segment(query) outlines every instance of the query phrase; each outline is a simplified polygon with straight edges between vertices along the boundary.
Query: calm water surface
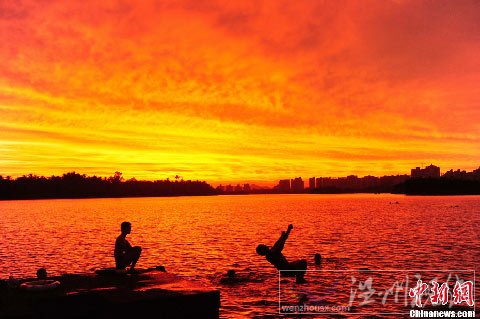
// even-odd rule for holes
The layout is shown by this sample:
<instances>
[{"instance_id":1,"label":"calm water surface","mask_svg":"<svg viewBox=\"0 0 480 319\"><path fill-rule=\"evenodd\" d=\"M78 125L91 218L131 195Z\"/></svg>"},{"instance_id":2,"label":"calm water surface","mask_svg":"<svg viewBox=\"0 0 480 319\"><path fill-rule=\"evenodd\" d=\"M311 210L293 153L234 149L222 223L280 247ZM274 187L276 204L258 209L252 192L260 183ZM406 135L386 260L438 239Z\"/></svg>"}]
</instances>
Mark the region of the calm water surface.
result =
<instances>
[{"instance_id":1,"label":"calm water surface","mask_svg":"<svg viewBox=\"0 0 480 319\"><path fill-rule=\"evenodd\" d=\"M360 269L476 269L480 258L480 196L439 197L408 197L396 195L269 195L157 198L4 201L0 202L1 223L0 278L6 279L10 273L16 276L32 276L39 267L44 266L51 274L92 271L97 268L113 266L113 247L122 221L129 220L133 225L132 233L128 238L132 244L142 246L143 252L138 267L163 265L170 271L181 276L213 285L222 291L222 316L226 318L265 316L278 317L278 272L254 251L258 243L272 244L290 222L295 226L283 252L288 259L307 258L311 269L323 270ZM228 269L234 269L249 282L231 286L219 285L219 279ZM329 284L327 276L312 275L310 282L300 288L306 291ZM313 255L317 252L322 254L323 262L320 267L313 266ZM292 280L282 280L282 285L292 288Z\"/></svg>"}]
</instances>

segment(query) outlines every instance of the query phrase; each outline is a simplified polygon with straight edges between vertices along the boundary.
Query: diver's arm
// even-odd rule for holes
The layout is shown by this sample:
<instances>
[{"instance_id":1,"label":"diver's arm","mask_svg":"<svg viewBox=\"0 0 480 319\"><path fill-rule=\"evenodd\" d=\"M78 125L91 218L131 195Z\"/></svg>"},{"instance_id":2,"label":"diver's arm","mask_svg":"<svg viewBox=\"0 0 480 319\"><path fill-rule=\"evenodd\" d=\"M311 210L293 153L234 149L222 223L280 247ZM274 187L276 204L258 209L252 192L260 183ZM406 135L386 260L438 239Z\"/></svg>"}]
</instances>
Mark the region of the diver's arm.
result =
<instances>
[{"instance_id":1,"label":"diver's arm","mask_svg":"<svg viewBox=\"0 0 480 319\"><path fill-rule=\"evenodd\" d=\"M290 233L293 228L293 225L291 224L290 223L286 232L282 233L284 235L285 239L285 242L288 237Z\"/></svg>"},{"instance_id":2,"label":"diver's arm","mask_svg":"<svg viewBox=\"0 0 480 319\"><path fill-rule=\"evenodd\" d=\"M281 236L280 237L277 241L272 248L273 251L277 251L280 252L283 250L284 246L285 243L291 231L292 228L293 230L293 225L290 224L288 227L287 232L283 231Z\"/></svg>"}]
</instances>

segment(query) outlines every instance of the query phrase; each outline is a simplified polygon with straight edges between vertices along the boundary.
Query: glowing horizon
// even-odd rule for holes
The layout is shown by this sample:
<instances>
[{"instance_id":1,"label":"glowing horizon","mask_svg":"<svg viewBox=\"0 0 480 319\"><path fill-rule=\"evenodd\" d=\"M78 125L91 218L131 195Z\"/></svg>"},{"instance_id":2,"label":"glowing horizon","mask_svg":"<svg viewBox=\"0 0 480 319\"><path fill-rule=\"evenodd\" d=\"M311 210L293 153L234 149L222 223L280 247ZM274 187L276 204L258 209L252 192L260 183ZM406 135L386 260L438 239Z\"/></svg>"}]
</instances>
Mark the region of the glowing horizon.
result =
<instances>
[{"instance_id":1,"label":"glowing horizon","mask_svg":"<svg viewBox=\"0 0 480 319\"><path fill-rule=\"evenodd\" d=\"M90 175L109 176L118 170L127 178L155 180L179 175L186 179L199 179L214 184L247 182L270 185L281 179L292 177L408 174L413 167L433 163L444 171L457 168L471 170L480 167L480 30L478 19L480 6L476 1L413 1L405 0L352 2L318 1L184 1L143 1L139 4L116 1L66 3L58 0L45 3L31 1L0 3L0 56L3 62L0 72L0 175L14 177L30 173L48 176L73 171Z\"/></svg>"}]
</instances>

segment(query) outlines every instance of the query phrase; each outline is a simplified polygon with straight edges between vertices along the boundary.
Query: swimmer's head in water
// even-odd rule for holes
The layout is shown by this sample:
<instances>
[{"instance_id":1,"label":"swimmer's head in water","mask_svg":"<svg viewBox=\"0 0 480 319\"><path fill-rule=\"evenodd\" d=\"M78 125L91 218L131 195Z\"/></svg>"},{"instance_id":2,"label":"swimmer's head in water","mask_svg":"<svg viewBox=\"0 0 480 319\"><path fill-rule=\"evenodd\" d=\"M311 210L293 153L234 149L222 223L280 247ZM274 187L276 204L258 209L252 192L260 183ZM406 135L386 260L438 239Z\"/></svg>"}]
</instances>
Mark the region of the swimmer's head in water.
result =
<instances>
[{"instance_id":1,"label":"swimmer's head in water","mask_svg":"<svg viewBox=\"0 0 480 319\"><path fill-rule=\"evenodd\" d=\"M227 271L227 277L231 278L235 277L236 273L235 270L231 270L233 269Z\"/></svg>"},{"instance_id":2,"label":"swimmer's head in water","mask_svg":"<svg viewBox=\"0 0 480 319\"><path fill-rule=\"evenodd\" d=\"M121 232L124 233L129 234L131 231L131 223L124 221L126 222L122 222L121 227Z\"/></svg>"},{"instance_id":3,"label":"swimmer's head in water","mask_svg":"<svg viewBox=\"0 0 480 319\"><path fill-rule=\"evenodd\" d=\"M268 246L264 245L265 244L261 244L257 246L256 250L257 254L258 254L262 256L266 256L269 251L269 250Z\"/></svg>"}]
</instances>

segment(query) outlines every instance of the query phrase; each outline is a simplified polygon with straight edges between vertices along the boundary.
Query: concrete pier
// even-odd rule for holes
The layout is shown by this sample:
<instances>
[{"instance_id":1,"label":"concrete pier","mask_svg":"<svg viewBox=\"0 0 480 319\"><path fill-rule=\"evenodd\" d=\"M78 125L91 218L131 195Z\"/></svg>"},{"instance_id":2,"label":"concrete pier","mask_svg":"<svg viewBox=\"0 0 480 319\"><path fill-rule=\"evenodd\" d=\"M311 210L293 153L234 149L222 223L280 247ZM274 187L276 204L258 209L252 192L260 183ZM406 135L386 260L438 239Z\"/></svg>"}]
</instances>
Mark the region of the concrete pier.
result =
<instances>
[{"instance_id":1,"label":"concrete pier","mask_svg":"<svg viewBox=\"0 0 480 319\"><path fill-rule=\"evenodd\" d=\"M4 280L0 289L0 318L116 318L219 318L220 296L219 291L181 278L172 274L157 270L146 270L136 274L70 274L49 278L60 282L60 286L54 289L46 291L28 291L19 287L11 287Z\"/></svg>"}]
</instances>

